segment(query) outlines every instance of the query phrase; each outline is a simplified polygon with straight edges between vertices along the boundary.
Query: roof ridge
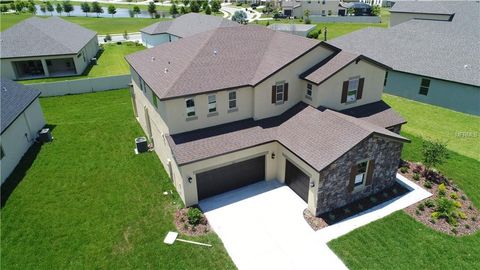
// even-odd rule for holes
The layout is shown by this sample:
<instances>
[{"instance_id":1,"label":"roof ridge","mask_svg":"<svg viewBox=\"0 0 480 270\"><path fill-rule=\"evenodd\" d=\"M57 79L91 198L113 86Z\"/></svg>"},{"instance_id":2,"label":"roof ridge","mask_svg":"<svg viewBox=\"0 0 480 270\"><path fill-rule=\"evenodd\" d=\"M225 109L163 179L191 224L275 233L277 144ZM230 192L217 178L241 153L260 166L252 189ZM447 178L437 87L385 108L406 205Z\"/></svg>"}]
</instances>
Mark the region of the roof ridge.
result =
<instances>
[{"instance_id":1,"label":"roof ridge","mask_svg":"<svg viewBox=\"0 0 480 270\"><path fill-rule=\"evenodd\" d=\"M275 37L277 33L281 33L273 30L270 31L273 31L273 34L269 41L268 46L265 46L262 51L262 56L258 62L255 64L257 64L256 67L255 72L251 74L251 78L247 81L249 81L251 86L255 85L255 82L252 82L252 81L255 77L260 67L262 62L265 60L265 55L267 51L268 53L268 48L270 48L271 47L273 43L272 41L273 37Z\"/></svg>"},{"instance_id":2,"label":"roof ridge","mask_svg":"<svg viewBox=\"0 0 480 270\"><path fill-rule=\"evenodd\" d=\"M57 39L56 36L53 36L51 35L42 28L37 25L30 23L34 20L37 21L37 22L41 20L50 20L55 18L57 17L46 18L48 19L42 19L35 17L34 17L25 22L27 23L27 24L36 29L40 32L45 35L49 38L57 43L57 45L59 45L66 49L72 50L74 49L68 46L67 46ZM42 22L43 24L43 21Z\"/></svg>"}]
</instances>

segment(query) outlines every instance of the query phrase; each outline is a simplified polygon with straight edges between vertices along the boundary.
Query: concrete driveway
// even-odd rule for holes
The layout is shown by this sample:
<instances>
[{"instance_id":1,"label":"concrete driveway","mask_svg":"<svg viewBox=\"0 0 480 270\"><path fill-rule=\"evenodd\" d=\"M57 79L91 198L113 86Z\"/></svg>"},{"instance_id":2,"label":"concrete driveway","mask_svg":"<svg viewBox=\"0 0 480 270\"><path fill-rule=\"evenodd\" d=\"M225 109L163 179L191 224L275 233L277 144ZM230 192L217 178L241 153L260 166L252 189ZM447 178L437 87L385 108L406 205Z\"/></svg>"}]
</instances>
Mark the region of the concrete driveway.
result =
<instances>
[{"instance_id":1,"label":"concrete driveway","mask_svg":"<svg viewBox=\"0 0 480 270\"><path fill-rule=\"evenodd\" d=\"M328 248L324 242L318 240L315 233L304 220L303 211L307 206L305 202L288 187L283 185L276 181L264 181L203 200L199 203L201 208L205 213L212 227L222 240L229 254L239 269L347 269L340 259Z\"/></svg>"}]
</instances>

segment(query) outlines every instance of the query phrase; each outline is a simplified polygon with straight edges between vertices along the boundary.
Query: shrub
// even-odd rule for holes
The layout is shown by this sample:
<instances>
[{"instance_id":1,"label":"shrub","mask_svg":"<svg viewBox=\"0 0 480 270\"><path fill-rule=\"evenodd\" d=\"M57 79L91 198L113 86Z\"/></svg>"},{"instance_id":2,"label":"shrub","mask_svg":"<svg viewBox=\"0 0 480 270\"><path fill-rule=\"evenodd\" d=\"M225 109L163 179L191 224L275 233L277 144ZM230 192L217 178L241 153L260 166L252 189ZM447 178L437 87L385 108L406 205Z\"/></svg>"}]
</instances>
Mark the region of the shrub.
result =
<instances>
[{"instance_id":1,"label":"shrub","mask_svg":"<svg viewBox=\"0 0 480 270\"><path fill-rule=\"evenodd\" d=\"M463 212L459 211L458 213L458 217L464 220L468 219L467 218L467 215Z\"/></svg>"},{"instance_id":2,"label":"shrub","mask_svg":"<svg viewBox=\"0 0 480 270\"><path fill-rule=\"evenodd\" d=\"M451 229L452 233L457 234L458 232L456 228L453 228Z\"/></svg>"},{"instance_id":3,"label":"shrub","mask_svg":"<svg viewBox=\"0 0 480 270\"><path fill-rule=\"evenodd\" d=\"M436 208L434 213L438 213L438 217L441 217L446 219L448 223L455 226L457 223L457 218L456 220L457 215L457 211L455 203L456 202L448 199L449 198L442 197L437 199L436 204Z\"/></svg>"},{"instance_id":4,"label":"shrub","mask_svg":"<svg viewBox=\"0 0 480 270\"><path fill-rule=\"evenodd\" d=\"M470 225L469 224L465 224L465 227L466 229L470 229Z\"/></svg>"},{"instance_id":5,"label":"shrub","mask_svg":"<svg viewBox=\"0 0 480 270\"><path fill-rule=\"evenodd\" d=\"M427 171L434 167L435 167L445 162L449 157L446 143L441 141L434 141L424 140L422 144L422 148L423 162L425 165Z\"/></svg>"},{"instance_id":6,"label":"shrub","mask_svg":"<svg viewBox=\"0 0 480 270\"><path fill-rule=\"evenodd\" d=\"M430 221L433 225L434 224L436 223L435 219L430 219Z\"/></svg>"},{"instance_id":7,"label":"shrub","mask_svg":"<svg viewBox=\"0 0 480 270\"><path fill-rule=\"evenodd\" d=\"M425 201L425 206L428 206L426 207L431 208L435 206L435 204L433 200L428 199L428 200Z\"/></svg>"},{"instance_id":8,"label":"shrub","mask_svg":"<svg viewBox=\"0 0 480 270\"><path fill-rule=\"evenodd\" d=\"M187 211L188 222L192 225L197 225L199 224L202 217L202 212L197 208L189 208L188 213Z\"/></svg>"},{"instance_id":9,"label":"shrub","mask_svg":"<svg viewBox=\"0 0 480 270\"><path fill-rule=\"evenodd\" d=\"M462 194L461 197L462 200L467 200L467 198L465 194Z\"/></svg>"},{"instance_id":10,"label":"shrub","mask_svg":"<svg viewBox=\"0 0 480 270\"><path fill-rule=\"evenodd\" d=\"M420 174L423 170L422 164L418 163L417 163L412 171L415 173Z\"/></svg>"},{"instance_id":11,"label":"shrub","mask_svg":"<svg viewBox=\"0 0 480 270\"><path fill-rule=\"evenodd\" d=\"M476 221L478 219L474 216L472 217L471 218L472 221Z\"/></svg>"},{"instance_id":12,"label":"shrub","mask_svg":"<svg viewBox=\"0 0 480 270\"><path fill-rule=\"evenodd\" d=\"M417 208L415 211L415 213L418 217L421 213Z\"/></svg>"},{"instance_id":13,"label":"shrub","mask_svg":"<svg viewBox=\"0 0 480 270\"><path fill-rule=\"evenodd\" d=\"M469 205L468 208L469 210L473 210L473 206L471 205Z\"/></svg>"},{"instance_id":14,"label":"shrub","mask_svg":"<svg viewBox=\"0 0 480 270\"><path fill-rule=\"evenodd\" d=\"M417 206L418 210L423 211L425 210L425 205L422 203L421 203Z\"/></svg>"},{"instance_id":15,"label":"shrub","mask_svg":"<svg viewBox=\"0 0 480 270\"><path fill-rule=\"evenodd\" d=\"M424 187L428 188L429 189L433 188L432 187L432 182L431 181L427 181L424 183Z\"/></svg>"},{"instance_id":16,"label":"shrub","mask_svg":"<svg viewBox=\"0 0 480 270\"><path fill-rule=\"evenodd\" d=\"M306 18L305 20L305 24L311 24L311 22L310 18Z\"/></svg>"},{"instance_id":17,"label":"shrub","mask_svg":"<svg viewBox=\"0 0 480 270\"><path fill-rule=\"evenodd\" d=\"M398 192L399 191L395 188L393 188L392 191L393 194L397 194Z\"/></svg>"},{"instance_id":18,"label":"shrub","mask_svg":"<svg viewBox=\"0 0 480 270\"><path fill-rule=\"evenodd\" d=\"M431 215L431 217L435 220L439 218L440 216L439 212L433 212Z\"/></svg>"},{"instance_id":19,"label":"shrub","mask_svg":"<svg viewBox=\"0 0 480 270\"><path fill-rule=\"evenodd\" d=\"M438 194L441 196L445 196L446 194L446 187L444 183L443 183L439 185L438 188Z\"/></svg>"},{"instance_id":20,"label":"shrub","mask_svg":"<svg viewBox=\"0 0 480 270\"><path fill-rule=\"evenodd\" d=\"M419 173L415 173L413 174L413 178L415 181L419 181L420 177Z\"/></svg>"},{"instance_id":21,"label":"shrub","mask_svg":"<svg viewBox=\"0 0 480 270\"><path fill-rule=\"evenodd\" d=\"M110 35L111 34L106 34L105 38L103 39L106 41L111 41L112 39Z\"/></svg>"},{"instance_id":22,"label":"shrub","mask_svg":"<svg viewBox=\"0 0 480 270\"><path fill-rule=\"evenodd\" d=\"M400 171L402 172L400 173L407 173L409 171L408 167L401 167Z\"/></svg>"},{"instance_id":23,"label":"shrub","mask_svg":"<svg viewBox=\"0 0 480 270\"><path fill-rule=\"evenodd\" d=\"M454 201L453 203L455 207L460 208L462 207L462 204L458 201Z\"/></svg>"},{"instance_id":24,"label":"shrub","mask_svg":"<svg viewBox=\"0 0 480 270\"><path fill-rule=\"evenodd\" d=\"M450 196L451 199L456 200L458 199L458 197L457 193L451 193Z\"/></svg>"},{"instance_id":25,"label":"shrub","mask_svg":"<svg viewBox=\"0 0 480 270\"><path fill-rule=\"evenodd\" d=\"M317 39L319 35L319 34L318 30L314 30L310 31L307 35L308 38Z\"/></svg>"}]
</instances>

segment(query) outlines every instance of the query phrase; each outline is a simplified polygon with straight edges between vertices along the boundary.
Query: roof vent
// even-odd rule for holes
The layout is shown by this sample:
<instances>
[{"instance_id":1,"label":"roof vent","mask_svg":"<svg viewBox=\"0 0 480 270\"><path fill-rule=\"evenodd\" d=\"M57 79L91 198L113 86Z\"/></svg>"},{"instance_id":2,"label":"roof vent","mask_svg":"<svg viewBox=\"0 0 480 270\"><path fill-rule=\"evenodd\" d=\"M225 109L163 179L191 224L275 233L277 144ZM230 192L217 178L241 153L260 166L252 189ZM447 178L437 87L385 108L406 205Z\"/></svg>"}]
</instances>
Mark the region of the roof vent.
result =
<instances>
[{"instance_id":1,"label":"roof vent","mask_svg":"<svg viewBox=\"0 0 480 270\"><path fill-rule=\"evenodd\" d=\"M152 62L155 61L155 57L151 57L151 60Z\"/></svg>"},{"instance_id":2,"label":"roof vent","mask_svg":"<svg viewBox=\"0 0 480 270\"><path fill-rule=\"evenodd\" d=\"M215 50L213 51L214 55L217 55L217 50Z\"/></svg>"},{"instance_id":3,"label":"roof vent","mask_svg":"<svg viewBox=\"0 0 480 270\"><path fill-rule=\"evenodd\" d=\"M7 90L7 88L6 87L2 87L2 90L6 92Z\"/></svg>"},{"instance_id":4,"label":"roof vent","mask_svg":"<svg viewBox=\"0 0 480 270\"><path fill-rule=\"evenodd\" d=\"M466 64L464 65L464 69L470 69L470 65Z\"/></svg>"},{"instance_id":5,"label":"roof vent","mask_svg":"<svg viewBox=\"0 0 480 270\"><path fill-rule=\"evenodd\" d=\"M168 73L168 68L165 68L164 71L164 73Z\"/></svg>"}]
</instances>

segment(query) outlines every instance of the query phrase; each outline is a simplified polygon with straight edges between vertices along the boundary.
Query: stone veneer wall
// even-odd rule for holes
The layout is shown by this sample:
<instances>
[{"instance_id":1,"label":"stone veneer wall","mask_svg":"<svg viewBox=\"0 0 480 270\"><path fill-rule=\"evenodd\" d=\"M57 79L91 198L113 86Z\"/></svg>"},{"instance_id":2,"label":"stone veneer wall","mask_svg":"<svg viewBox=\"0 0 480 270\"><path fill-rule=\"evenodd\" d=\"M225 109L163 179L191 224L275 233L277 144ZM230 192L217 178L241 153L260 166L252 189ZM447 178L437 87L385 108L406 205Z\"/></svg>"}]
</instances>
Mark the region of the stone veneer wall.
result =
<instances>
[{"instance_id":1,"label":"stone veneer wall","mask_svg":"<svg viewBox=\"0 0 480 270\"><path fill-rule=\"evenodd\" d=\"M376 136L372 136L363 141L326 168L320 172L320 184L318 190L318 194L316 214L317 216L321 214L343 206L357 200L368 196L391 186L395 183L396 174L401 154L403 143L382 137ZM368 186L360 186L355 188L353 192L348 191L351 169L354 164L367 159L369 160L374 159L375 163L372 179L372 184Z\"/></svg>"}]
</instances>

